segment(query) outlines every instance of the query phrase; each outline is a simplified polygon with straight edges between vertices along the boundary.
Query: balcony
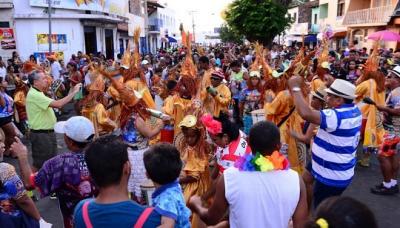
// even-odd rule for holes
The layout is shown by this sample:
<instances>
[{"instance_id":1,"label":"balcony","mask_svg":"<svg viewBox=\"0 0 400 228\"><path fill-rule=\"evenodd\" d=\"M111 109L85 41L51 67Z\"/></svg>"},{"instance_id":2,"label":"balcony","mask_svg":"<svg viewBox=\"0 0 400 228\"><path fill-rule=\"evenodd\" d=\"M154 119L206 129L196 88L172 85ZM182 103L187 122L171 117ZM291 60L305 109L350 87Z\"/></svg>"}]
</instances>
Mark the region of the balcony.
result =
<instances>
[{"instance_id":1,"label":"balcony","mask_svg":"<svg viewBox=\"0 0 400 228\"><path fill-rule=\"evenodd\" d=\"M11 0L0 0L0 9L12 9L13 7L13 1Z\"/></svg>"},{"instance_id":2,"label":"balcony","mask_svg":"<svg viewBox=\"0 0 400 228\"><path fill-rule=\"evenodd\" d=\"M353 11L349 11L347 12L343 21L343 25L360 25L360 26L373 24L374 25L385 25L389 22L390 18L393 13L395 6L391 5L387 5L387 6L378 7L374 8L370 8L359 10Z\"/></svg>"},{"instance_id":3,"label":"balcony","mask_svg":"<svg viewBox=\"0 0 400 228\"><path fill-rule=\"evenodd\" d=\"M160 26L157 24L149 24L149 33L152 34L159 34L160 32Z\"/></svg>"}]
</instances>

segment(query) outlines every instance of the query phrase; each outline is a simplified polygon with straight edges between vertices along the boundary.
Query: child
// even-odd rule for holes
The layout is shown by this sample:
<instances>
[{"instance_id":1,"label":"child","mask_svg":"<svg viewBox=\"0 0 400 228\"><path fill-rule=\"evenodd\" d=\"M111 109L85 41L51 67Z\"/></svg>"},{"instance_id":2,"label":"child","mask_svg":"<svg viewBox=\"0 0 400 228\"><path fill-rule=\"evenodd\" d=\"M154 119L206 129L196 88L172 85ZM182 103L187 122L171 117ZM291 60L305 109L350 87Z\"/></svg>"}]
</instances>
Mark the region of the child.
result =
<instances>
[{"instance_id":1,"label":"child","mask_svg":"<svg viewBox=\"0 0 400 228\"><path fill-rule=\"evenodd\" d=\"M305 225L305 228L322 228L326 227L333 228L355 228L359 227L368 228L377 228L378 226L374 215L368 207L362 203L356 200L349 197L331 197L322 202L318 207L316 211L313 219Z\"/></svg>"},{"instance_id":2,"label":"child","mask_svg":"<svg viewBox=\"0 0 400 228\"><path fill-rule=\"evenodd\" d=\"M175 147L170 144L162 143L152 147L144 153L144 158L143 158L146 171L148 176L153 182L156 188L156 189L152 196L153 206L158 213L162 215L161 223L161 227L190 227L189 218L191 214L190 210L186 206L180 185L177 179L179 177L182 167L182 163L179 152Z\"/></svg>"},{"instance_id":3,"label":"child","mask_svg":"<svg viewBox=\"0 0 400 228\"><path fill-rule=\"evenodd\" d=\"M179 181L183 186L183 193L185 201L187 203L192 195L203 196L209 188L210 184L210 178L208 157L209 147L205 139L205 130L196 117L192 115L187 115L178 126L182 129L183 138L175 144L180 152L180 155L183 162L183 167ZM192 218L192 228L198 227L200 221L198 217L194 215Z\"/></svg>"}]
</instances>

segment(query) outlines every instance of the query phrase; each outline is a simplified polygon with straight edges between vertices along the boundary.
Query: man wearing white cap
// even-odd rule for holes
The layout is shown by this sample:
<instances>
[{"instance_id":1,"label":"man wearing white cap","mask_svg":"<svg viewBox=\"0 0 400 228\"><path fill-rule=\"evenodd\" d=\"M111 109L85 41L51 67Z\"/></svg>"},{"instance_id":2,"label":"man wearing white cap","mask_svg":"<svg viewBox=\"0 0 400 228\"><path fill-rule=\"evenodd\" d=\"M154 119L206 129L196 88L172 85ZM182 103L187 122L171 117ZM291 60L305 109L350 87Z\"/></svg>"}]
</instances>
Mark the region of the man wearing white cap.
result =
<instances>
[{"instance_id":1,"label":"man wearing white cap","mask_svg":"<svg viewBox=\"0 0 400 228\"><path fill-rule=\"evenodd\" d=\"M53 193L57 195L64 221L64 227L68 228L72 226L72 219L73 211L78 202L86 198L93 197L95 189L84 158L84 149L88 143L90 143L94 135L94 126L90 120L81 116L75 116L65 121L57 122L54 128L57 133L64 134L64 140L70 152L67 152L54 157L43 164L42 168L33 174L28 161L28 150L17 137L15 143L11 147L13 152L18 158L22 179L27 189L32 189L37 188L40 192L42 197L46 197Z\"/></svg>"},{"instance_id":2,"label":"man wearing white cap","mask_svg":"<svg viewBox=\"0 0 400 228\"><path fill-rule=\"evenodd\" d=\"M151 66L151 65L148 60L147 61L146 59L142 61L141 64L144 70L145 78L146 78L146 82L148 87L151 88L152 84L152 81L151 80L154 74L152 69Z\"/></svg>"},{"instance_id":3,"label":"man wearing white cap","mask_svg":"<svg viewBox=\"0 0 400 228\"><path fill-rule=\"evenodd\" d=\"M295 106L300 116L305 120L320 126L313 143L312 148L312 166L311 173L315 179L314 191L313 196L315 208L326 198L339 195L349 186L354 175L354 169L356 162L355 154L359 142L362 117L360 110L353 103L355 96L355 86L344 80L336 79L327 91L327 106L330 108L319 111L312 110L303 96L297 96L301 91L300 86L305 82L303 78L297 76L291 78L288 83L291 90Z\"/></svg>"}]
</instances>

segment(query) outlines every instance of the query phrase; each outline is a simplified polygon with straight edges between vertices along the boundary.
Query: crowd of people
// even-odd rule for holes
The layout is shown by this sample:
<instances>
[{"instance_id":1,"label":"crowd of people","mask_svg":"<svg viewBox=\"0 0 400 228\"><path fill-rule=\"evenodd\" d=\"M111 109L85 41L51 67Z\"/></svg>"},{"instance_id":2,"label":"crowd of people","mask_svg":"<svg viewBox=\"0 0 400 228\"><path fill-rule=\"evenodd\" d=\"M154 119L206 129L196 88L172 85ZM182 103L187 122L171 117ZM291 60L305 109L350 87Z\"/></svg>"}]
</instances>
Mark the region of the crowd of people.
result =
<instances>
[{"instance_id":1,"label":"crowd of people","mask_svg":"<svg viewBox=\"0 0 400 228\"><path fill-rule=\"evenodd\" d=\"M0 118L2 154L18 160L18 174L13 166L4 162L0 163L0 225L12 227L39 227L40 216L31 195L50 196L58 198L64 227L223 227L378 227L373 214L362 202L341 195L351 183L357 163L365 168L369 166L371 154L377 153L384 180L371 188L371 193L383 195L399 194L397 175L400 164L397 154L400 138L400 51L380 49L376 43L372 50L351 48L340 51L330 50L327 38L314 48L299 46L286 47L274 44L270 50L257 43L249 45L222 44L210 47L192 45L184 32L181 47L169 50L160 50L154 55L140 55L138 48L138 32L135 30L134 48L129 47L114 60L107 60L101 53L97 55L78 53L72 56L66 65L54 55L48 56L46 61L38 63L34 56L22 62L16 51L6 65L0 58ZM57 133L62 134L68 151L58 154ZM30 154L23 142L29 142L31 147L32 165L29 159ZM65 106L73 102L73 114L65 110ZM66 121L56 121L65 114L72 116Z\"/></svg>"}]
</instances>

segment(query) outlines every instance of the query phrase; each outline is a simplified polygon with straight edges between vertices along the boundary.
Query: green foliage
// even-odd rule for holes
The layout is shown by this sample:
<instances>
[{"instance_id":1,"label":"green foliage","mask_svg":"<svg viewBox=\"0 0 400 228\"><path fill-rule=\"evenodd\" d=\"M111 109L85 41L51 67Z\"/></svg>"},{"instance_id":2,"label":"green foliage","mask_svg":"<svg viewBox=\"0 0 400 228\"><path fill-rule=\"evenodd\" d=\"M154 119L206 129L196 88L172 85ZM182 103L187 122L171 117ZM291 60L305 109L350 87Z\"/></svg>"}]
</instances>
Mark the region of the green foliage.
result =
<instances>
[{"instance_id":1,"label":"green foliage","mask_svg":"<svg viewBox=\"0 0 400 228\"><path fill-rule=\"evenodd\" d=\"M226 21L229 27L236 31L241 35L245 36L249 41L253 42L258 41L266 46L270 46L275 36L282 33L285 29L289 27L291 23L291 19L287 17L287 4L291 1L265 0L235 0L228 8L226 12Z\"/></svg>"},{"instance_id":2,"label":"green foliage","mask_svg":"<svg viewBox=\"0 0 400 228\"><path fill-rule=\"evenodd\" d=\"M220 37L221 41L225 43L229 42L233 43L240 44L243 42L243 35L241 35L226 24L222 24L220 30Z\"/></svg>"}]
</instances>

